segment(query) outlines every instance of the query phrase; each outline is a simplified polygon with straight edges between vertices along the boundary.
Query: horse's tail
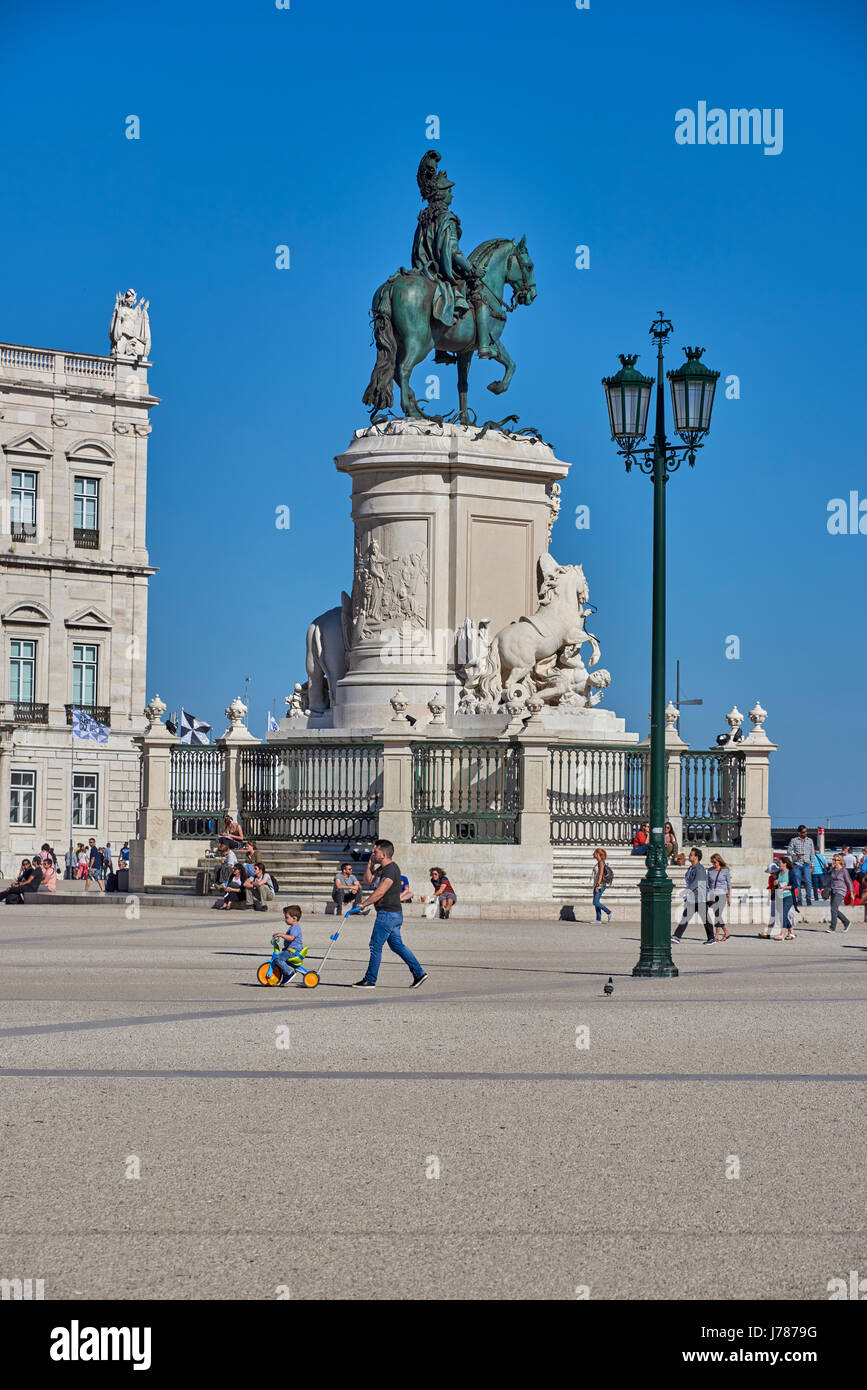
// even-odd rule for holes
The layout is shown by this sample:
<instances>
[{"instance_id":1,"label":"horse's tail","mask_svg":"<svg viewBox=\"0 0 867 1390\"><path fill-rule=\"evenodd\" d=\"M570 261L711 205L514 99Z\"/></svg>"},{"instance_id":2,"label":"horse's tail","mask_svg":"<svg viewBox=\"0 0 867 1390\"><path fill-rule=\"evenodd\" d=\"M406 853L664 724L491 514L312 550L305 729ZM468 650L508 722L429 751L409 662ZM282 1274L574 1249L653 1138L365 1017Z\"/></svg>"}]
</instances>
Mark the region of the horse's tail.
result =
<instances>
[{"instance_id":1,"label":"horse's tail","mask_svg":"<svg viewBox=\"0 0 867 1390\"><path fill-rule=\"evenodd\" d=\"M372 409L378 411L390 408L393 403L393 386L397 349L391 314L391 281L386 281L375 293L372 306L374 340L377 348L377 357L368 386L363 397L363 403Z\"/></svg>"},{"instance_id":2,"label":"horse's tail","mask_svg":"<svg viewBox=\"0 0 867 1390\"><path fill-rule=\"evenodd\" d=\"M503 687L502 682L501 663L498 637L494 637L486 653L484 664L479 679L479 688L485 700L491 702L495 707L499 702Z\"/></svg>"}]
</instances>

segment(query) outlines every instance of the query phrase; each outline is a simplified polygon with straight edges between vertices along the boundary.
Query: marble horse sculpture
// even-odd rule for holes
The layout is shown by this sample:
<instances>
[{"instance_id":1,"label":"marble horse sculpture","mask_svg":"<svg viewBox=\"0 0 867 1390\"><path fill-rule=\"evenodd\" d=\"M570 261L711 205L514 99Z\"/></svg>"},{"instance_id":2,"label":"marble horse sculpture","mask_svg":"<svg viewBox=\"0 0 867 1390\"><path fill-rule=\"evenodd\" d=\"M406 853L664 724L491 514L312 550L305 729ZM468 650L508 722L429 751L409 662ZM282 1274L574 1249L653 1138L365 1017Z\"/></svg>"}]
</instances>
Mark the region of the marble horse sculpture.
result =
<instances>
[{"instance_id":1,"label":"marble horse sculpture","mask_svg":"<svg viewBox=\"0 0 867 1390\"><path fill-rule=\"evenodd\" d=\"M581 565L560 565L546 552L538 559L539 583L539 607L531 617L524 616L501 629L492 642L487 657L486 668L479 682L482 697L486 704L495 706L504 694L506 700L519 700L535 693L538 684L544 683L534 679L534 669L541 665L543 671L550 660L569 647L577 650L585 643L591 643L593 665L600 658L597 639L584 628L585 603L589 595L589 588Z\"/></svg>"}]
</instances>

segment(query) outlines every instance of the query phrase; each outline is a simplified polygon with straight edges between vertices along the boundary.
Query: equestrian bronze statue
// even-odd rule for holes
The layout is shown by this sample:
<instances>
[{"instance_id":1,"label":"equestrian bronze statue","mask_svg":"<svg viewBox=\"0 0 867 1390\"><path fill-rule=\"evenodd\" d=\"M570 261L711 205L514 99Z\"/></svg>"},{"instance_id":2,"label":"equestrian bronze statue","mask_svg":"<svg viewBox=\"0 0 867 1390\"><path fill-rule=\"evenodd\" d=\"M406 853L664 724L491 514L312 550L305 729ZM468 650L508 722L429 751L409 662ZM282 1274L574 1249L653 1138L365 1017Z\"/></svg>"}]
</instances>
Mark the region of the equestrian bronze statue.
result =
<instances>
[{"instance_id":1,"label":"equestrian bronze statue","mask_svg":"<svg viewBox=\"0 0 867 1390\"><path fill-rule=\"evenodd\" d=\"M436 363L458 364L459 420L468 424L467 388L469 368L473 354L501 362L505 375L487 386L496 395L507 391L516 367L500 340L508 313L519 305L530 305L537 295L533 265L525 240L491 239L480 244L467 258L460 248L461 224L451 207L453 184L439 168L440 153L429 149L420 162L417 179L424 206L419 214L409 269L403 267L378 288L371 304L377 359L363 400L373 416L393 407L393 381L399 385L401 410L408 418L422 415L410 383L411 371L434 350ZM512 289L512 302L506 306L503 297L507 285Z\"/></svg>"}]
</instances>

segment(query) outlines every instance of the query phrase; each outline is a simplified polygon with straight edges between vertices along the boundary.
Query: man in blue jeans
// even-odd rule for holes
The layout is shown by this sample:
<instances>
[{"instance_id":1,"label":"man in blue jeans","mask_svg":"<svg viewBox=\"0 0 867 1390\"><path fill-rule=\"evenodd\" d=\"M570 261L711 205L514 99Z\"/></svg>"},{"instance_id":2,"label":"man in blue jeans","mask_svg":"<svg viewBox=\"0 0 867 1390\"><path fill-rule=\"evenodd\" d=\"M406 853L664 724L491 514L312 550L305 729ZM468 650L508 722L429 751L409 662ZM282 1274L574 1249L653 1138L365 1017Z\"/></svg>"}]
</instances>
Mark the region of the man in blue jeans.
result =
<instances>
[{"instance_id":1,"label":"man in blue jeans","mask_svg":"<svg viewBox=\"0 0 867 1390\"><path fill-rule=\"evenodd\" d=\"M402 941L400 930L403 919L400 897L401 889L401 871L394 861L394 845L389 840L377 840L363 877L363 886L373 885L371 893L358 904L361 910L371 905L376 905L376 917L370 941L370 960L364 977L354 984L352 988L373 988L376 984L383 948L385 944L408 965L413 977L410 988L417 988L428 977L414 955Z\"/></svg>"},{"instance_id":2,"label":"man in blue jeans","mask_svg":"<svg viewBox=\"0 0 867 1390\"><path fill-rule=\"evenodd\" d=\"M790 878L795 889L794 896L795 905L800 909L803 901L807 906L811 904L813 865L815 854L814 842L807 834L806 826L800 825L797 834L789 842L786 852L794 867Z\"/></svg>"}]
</instances>

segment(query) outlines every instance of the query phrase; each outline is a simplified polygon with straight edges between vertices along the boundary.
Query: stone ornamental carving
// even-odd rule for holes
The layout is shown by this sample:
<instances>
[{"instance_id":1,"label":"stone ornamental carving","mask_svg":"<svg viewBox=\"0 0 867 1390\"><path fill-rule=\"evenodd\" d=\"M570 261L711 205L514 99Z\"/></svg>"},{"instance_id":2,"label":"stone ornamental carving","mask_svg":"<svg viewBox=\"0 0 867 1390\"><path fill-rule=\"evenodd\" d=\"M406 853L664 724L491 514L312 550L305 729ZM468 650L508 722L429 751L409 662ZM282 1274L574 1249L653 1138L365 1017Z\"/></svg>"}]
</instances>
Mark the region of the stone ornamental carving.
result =
<instances>
[{"instance_id":1,"label":"stone ornamental carving","mask_svg":"<svg viewBox=\"0 0 867 1390\"><path fill-rule=\"evenodd\" d=\"M468 616L457 632L455 654L456 669L466 688L469 692L473 691L487 667L493 635L491 631L491 618L480 618L477 624Z\"/></svg>"},{"instance_id":2,"label":"stone ornamental carving","mask_svg":"<svg viewBox=\"0 0 867 1390\"><path fill-rule=\"evenodd\" d=\"M287 712L287 717L293 719L299 718L310 712L304 708L304 688L301 683L295 682L294 689L292 695L285 698L285 702L288 707Z\"/></svg>"},{"instance_id":3,"label":"stone ornamental carving","mask_svg":"<svg viewBox=\"0 0 867 1390\"><path fill-rule=\"evenodd\" d=\"M381 633L387 627L398 627L405 622L424 629L426 623L428 570L424 550L420 548L394 556L387 556L374 536L362 547L357 547L352 602L352 633L354 641Z\"/></svg>"},{"instance_id":4,"label":"stone ornamental carving","mask_svg":"<svg viewBox=\"0 0 867 1390\"><path fill-rule=\"evenodd\" d=\"M243 726L247 715L247 707L241 699L239 695L235 698L225 710L225 714L229 721L231 732Z\"/></svg>"},{"instance_id":5,"label":"stone ornamental carving","mask_svg":"<svg viewBox=\"0 0 867 1390\"><path fill-rule=\"evenodd\" d=\"M148 731L155 726L161 723L162 717L165 713L167 708L166 704L162 701L158 694L155 694L143 711L148 721Z\"/></svg>"},{"instance_id":6,"label":"stone ornamental carving","mask_svg":"<svg viewBox=\"0 0 867 1390\"><path fill-rule=\"evenodd\" d=\"M137 302L137 292L131 288L124 293L118 291L110 325L111 354L121 358L148 359L151 341L148 311L149 301L143 299Z\"/></svg>"},{"instance_id":7,"label":"stone ornamental carving","mask_svg":"<svg viewBox=\"0 0 867 1390\"><path fill-rule=\"evenodd\" d=\"M456 715L474 715L477 711L477 701L469 687L463 686L460 693L459 701L456 707Z\"/></svg>"},{"instance_id":8,"label":"stone ornamental carving","mask_svg":"<svg viewBox=\"0 0 867 1390\"><path fill-rule=\"evenodd\" d=\"M392 718L394 722L405 722L407 717L408 700L402 691L398 689L394 693L390 698L389 702L393 713Z\"/></svg>"},{"instance_id":9,"label":"stone ornamental carving","mask_svg":"<svg viewBox=\"0 0 867 1390\"><path fill-rule=\"evenodd\" d=\"M561 484L555 481L549 485L547 489L549 500L550 513L547 524L547 543L550 545L554 525L559 515L561 507Z\"/></svg>"},{"instance_id":10,"label":"stone ornamental carving","mask_svg":"<svg viewBox=\"0 0 867 1390\"><path fill-rule=\"evenodd\" d=\"M743 736L740 731L744 720L743 715L735 705L730 712L726 715L726 720L729 726L728 742L737 742L741 741Z\"/></svg>"},{"instance_id":11,"label":"stone ornamental carving","mask_svg":"<svg viewBox=\"0 0 867 1390\"><path fill-rule=\"evenodd\" d=\"M765 733L763 725L767 717L767 712L757 700L754 706L749 712L749 717L753 725L753 734Z\"/></svg>"},{"instance_id":12,"label":"stone ornamental carving","mask_svg":"<svg viewBox=\"0 0 867 1390\"><path fill-rule=\"evenodd\" d=\"M427 707L431 715L431 723L441 725L445 723L444 715L446 706L441 694L438 690L427 703Z\"/></svg>"},{"instance_id":13,"label":"stone ornamental carving","mask_svg":"<svg viewBox=\"0 0 867 1390\"><path fill-rule=\"evenodd\" d=\"M680 713L678 707L670 699L665 711L665 726L667 731L676 732Z\"/></svg>"}]
</instances>

